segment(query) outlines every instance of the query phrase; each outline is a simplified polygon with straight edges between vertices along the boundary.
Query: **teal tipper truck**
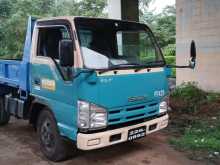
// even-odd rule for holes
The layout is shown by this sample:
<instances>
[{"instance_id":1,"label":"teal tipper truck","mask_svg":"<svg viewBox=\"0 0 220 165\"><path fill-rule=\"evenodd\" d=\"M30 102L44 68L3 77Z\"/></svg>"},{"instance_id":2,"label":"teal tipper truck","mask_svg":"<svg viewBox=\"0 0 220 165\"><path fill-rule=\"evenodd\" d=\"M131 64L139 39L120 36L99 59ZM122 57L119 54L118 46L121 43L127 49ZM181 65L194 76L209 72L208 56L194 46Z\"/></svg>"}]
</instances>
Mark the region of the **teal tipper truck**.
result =
<instances>
[{"instance_id":1,"label":"teal tipper truck","mask_svg":"<svg viewBox=\"0 0 220 165\"><path fill-rule=\"evenodd\" d=\"M37 19L29 17L23 55L22 60L0 60L0 126L6 125L10 121L10 116L14 116L19 119L29 120L36 130L41 149L47 158L53 161L58 161L65 160L68 156L70 152L67 148L86 150L91 150L141 138L149 134L165 128L168 124L167 103L166 99L168 94L168 79L171 67L188 68L195 68L196 53L195 42L191 43L191 60L189 66L172 66L166 65L163 55L151 30L145 25L140 23L106 19L78 17L61 17L46 19Z\"/></svg>"}]
</instances>

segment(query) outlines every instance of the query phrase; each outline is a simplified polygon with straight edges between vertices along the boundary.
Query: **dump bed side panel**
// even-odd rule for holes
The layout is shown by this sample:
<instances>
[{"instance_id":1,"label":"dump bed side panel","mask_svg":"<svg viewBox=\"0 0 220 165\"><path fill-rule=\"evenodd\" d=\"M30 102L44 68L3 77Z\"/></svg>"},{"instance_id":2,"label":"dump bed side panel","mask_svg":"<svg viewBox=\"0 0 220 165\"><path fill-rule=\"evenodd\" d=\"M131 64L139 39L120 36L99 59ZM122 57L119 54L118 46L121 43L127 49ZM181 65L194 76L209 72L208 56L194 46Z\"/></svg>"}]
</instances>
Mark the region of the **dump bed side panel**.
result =
<instances>
[{"instance_id":1,"label":"dump bed side panel","mask_svg":"<svg viewBox=\"0 0 220 165\"><path fill-rule=\"evenodd\" d=\"M17 88L23 92L28 93L30 88L29 79L29 67L31 51L32 39L32 35L36 20L35 18L31 17L29 17L27 27L26 37L25 41L22 61L12 60L0 60L0 84L3 84L8 86Z\"/></svg>"},{"instance_id":2,"label":"dump bed side panel","mask_svg":"<svg viewBox=\"0 0 220 165\"><path fill-rule=\"evenodd\" d=\"M3 84L8 85L14 87L19 87L19 83L20 69L20 63L21 63L20 61L8 60L0 60L0 84Z\"/></svg>"}]
</instances>

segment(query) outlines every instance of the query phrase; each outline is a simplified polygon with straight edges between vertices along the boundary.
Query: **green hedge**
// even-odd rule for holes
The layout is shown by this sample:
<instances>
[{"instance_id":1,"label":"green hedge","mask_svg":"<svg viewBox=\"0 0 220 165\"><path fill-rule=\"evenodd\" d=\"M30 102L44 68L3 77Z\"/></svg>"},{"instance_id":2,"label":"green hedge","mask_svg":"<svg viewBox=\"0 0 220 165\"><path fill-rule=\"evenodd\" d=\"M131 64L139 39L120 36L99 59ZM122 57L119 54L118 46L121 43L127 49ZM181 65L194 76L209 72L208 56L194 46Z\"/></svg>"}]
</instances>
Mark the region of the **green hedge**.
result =
<instances>
[{"instance_id":1,"label":"green hedge","mask_svg":"<svg viewBox=\"0 0 220 165\"><path fill-rule=\"evenodd\" d=\"M176 44L171 44L167 45L167 46L163 48L163 54L166 56L175 56L176 54Z\"/></svg>"},{"instance_id":2,"label":"green hedge","mask_svg":"<svg viewBox=\"0 0 220 165\"><path fill-rule=\"evenodd\" d=\"M176 63L176 57L174 56L165 56L166 63L170 65L175 65ZM171 77L176 77L176 69L174 68L173 67Z\"/></svg>"},{"instance_id":3,"label":"green hedge","mask_svg":"<svg viewBox=\"0 0 220 165\"><path fill-rule=\"evenodd\" d=\"M175 65L176 61L176 57L174 56L165 56L166 63L171 65Z\"/></svg>"}]
</instances>

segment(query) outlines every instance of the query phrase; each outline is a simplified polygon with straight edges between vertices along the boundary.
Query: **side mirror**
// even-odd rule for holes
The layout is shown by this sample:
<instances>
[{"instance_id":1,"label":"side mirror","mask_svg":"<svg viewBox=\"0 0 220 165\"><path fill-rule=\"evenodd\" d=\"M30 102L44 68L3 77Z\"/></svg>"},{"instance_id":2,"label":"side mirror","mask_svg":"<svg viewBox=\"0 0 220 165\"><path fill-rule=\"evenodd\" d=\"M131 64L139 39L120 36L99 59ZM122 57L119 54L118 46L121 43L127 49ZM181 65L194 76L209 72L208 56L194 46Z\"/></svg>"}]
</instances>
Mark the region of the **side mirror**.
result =
<instances>
[{"instance_id":1,"label":"side mirror","mask_svg":"<svg viewBox=\"0 0 220 165\"><path fill-rule=\"evenodd\" d=\"M195 68L196 62L196 55L197 57L196 46L194 39L191 43L190 50L190 56L191 60L189 61L189 65L191 68Z\"/></svg>"},{"instance_id":2,"label":"side mirror","mask_svg":"<svg viewBox=\"0 0 220 165\"><path fill-rule=\"evenodd\" d=\"M74 58L73 51L73 44L72 40L61 40L59 43L59 55L60 65L63 67L72 67L73 65Z\"/></svg>"}]
</instances>

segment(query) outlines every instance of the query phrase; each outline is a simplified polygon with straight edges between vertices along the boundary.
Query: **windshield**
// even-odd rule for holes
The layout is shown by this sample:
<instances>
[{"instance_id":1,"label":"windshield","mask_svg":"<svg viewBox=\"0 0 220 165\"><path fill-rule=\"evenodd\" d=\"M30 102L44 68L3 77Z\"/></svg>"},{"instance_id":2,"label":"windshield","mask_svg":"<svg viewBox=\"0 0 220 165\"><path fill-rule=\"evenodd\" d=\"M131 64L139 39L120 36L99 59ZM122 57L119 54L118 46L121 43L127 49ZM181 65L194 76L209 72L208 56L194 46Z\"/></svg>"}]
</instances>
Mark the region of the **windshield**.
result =
<instances>
[{"instance_id":1,"label":"windshield","mask_svg":"<svg viewBox=\"0 0 220 165\"><path fill-rule=\"evenodd\" d=\"M127 22L110 20L100 19L93 19L79 18L75 20L81 48L84 64L86 68L95 69L108 69L121 66L120 68L124 67L145 66L161 66L165 64L163 57L160 50L157 46L151 32L145 25L136 23Z\"/></svg>"}]
</instances>

